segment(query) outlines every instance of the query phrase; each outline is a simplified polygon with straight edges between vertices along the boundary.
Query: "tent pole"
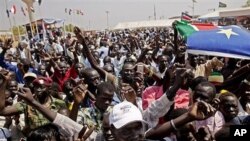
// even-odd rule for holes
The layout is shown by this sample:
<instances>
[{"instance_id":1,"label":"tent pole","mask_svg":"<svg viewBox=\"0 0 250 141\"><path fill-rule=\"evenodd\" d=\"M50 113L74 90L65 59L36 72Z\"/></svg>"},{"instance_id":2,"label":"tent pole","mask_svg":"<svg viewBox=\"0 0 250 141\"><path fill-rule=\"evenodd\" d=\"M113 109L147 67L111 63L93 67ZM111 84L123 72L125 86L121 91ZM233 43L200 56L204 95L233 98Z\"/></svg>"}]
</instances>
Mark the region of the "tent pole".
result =
<instances>
[{"instance_id":1,"label":"tent pole","mask_svg":"<svg viewBox=\"0 0 250 141\"><path fill-rule=\"evenodd\" d=\"M43 33L43 40L45 43L46 31L44 21L42 20Z\"/></svg>"},{"instance_id":2,"label":"tent pole","mask_svg":"<svg viewBox=\"0 0 250 141\"><path fill-rule=\"evenodd\" d=\"M40 39L38 27L37 20L35 21L36 27L36 32L37 34L35 35L38 35L38 39Z\"/></svg>"}]
</instances>

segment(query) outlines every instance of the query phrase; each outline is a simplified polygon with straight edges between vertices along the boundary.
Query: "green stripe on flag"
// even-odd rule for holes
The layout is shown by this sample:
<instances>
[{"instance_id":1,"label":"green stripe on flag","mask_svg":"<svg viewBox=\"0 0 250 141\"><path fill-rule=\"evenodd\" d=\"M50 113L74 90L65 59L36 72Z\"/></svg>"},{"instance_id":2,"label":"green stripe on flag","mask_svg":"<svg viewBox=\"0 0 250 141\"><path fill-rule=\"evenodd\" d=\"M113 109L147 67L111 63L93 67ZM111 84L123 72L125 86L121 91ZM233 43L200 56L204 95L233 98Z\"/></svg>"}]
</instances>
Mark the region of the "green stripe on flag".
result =
<instances>
[{"instance_id":1,"label":"green stripe on flag","mask_svg":"<svg viewBox=\"0 0 250 141\"><path fill-rule=\"evenodd\" d=\"M180 35L184 37L185 41L186 40L188 36L195 32L196 32L195 28L188 23L184 21L177 21L177 22L176 26L175 26Z\"/></svg>"}]
</instances>

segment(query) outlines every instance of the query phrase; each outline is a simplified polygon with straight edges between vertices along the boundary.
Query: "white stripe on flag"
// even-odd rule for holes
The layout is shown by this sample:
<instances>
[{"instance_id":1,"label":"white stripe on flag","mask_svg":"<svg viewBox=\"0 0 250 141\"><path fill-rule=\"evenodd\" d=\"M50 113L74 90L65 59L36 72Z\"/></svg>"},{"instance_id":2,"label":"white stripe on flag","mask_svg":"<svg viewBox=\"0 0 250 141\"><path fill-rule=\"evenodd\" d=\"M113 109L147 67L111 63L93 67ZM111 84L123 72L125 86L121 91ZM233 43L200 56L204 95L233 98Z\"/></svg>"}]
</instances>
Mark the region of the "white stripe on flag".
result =
<instances>
[{"instance_id":1,"label":"white stripe on flag","mask_svg":"<svg viewBox=\"0 0 250 141\"><path fill-rule=\"evenodd\" d=\"M225 57L234 58L241 59L245 59L250 60L250 56L239 55L235 54L226 53L211 51L198 50L192 49L188 49L187 47L187 53L198 55L203 55L214 56Z\"/></svg>"}]
</instances>

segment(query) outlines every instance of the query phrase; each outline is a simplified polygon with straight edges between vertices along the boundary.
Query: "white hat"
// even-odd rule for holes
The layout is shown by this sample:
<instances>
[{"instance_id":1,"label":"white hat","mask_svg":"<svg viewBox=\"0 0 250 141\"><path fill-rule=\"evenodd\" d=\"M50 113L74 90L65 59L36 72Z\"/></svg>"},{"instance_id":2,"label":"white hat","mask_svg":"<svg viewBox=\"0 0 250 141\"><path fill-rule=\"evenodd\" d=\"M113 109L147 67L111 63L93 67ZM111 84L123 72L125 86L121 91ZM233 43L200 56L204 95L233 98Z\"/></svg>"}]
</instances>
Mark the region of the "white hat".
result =
<instances>
[{"instance_id":1,"label":"white hat","mask_svg":"<svg viewBox=\"0 0 250 141\"><path fill-rule=\"evenodd\" d=\"M118 129L130 123L134 122L138 122L146 123L143 119L142 115L140 111L136 106L129 102L125 101L123 102L118 104L114 106L112 111L111 112L109 116L109 123L110 125L114 125L115 128Z\"/></svg>"},{"instance_id":2,"label":"white hat","mask_svg":"<svg viewBox=\"0 0 250 141\"><path fill-rule=\"evenodd\" d=\"M30 77L32 77L36 79L37 77L37 75L36 74L31 72L26 72L28 73L25 73L23 78Z\"/></svg>"}]
</instances>

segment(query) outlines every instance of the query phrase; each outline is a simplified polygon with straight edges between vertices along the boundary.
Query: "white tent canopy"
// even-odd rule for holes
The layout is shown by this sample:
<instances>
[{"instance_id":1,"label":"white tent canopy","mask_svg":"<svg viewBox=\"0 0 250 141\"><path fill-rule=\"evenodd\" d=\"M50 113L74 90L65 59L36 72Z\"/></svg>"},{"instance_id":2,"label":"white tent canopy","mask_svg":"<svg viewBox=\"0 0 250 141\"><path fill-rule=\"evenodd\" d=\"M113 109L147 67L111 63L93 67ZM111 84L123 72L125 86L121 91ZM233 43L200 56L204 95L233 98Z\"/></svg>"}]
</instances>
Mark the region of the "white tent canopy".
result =
<instances>
[{"instance_id":1,"label":"white tent canopy","mask_svg":"<svg viewBox=\"0 0 250 141\"><path fill-rule=\"evenodd\" d=\"M219 10L212 12L201 16L199 17L197 18L200 19L215 19L219 18L219 14L220 10Z\"/></svg>"},{"instance_id":2,"label":"white tent canopy","mask_svg":"<svg viewBox=\"0 0 250 141\"><path fill-rule=\"evenodd\" d=\"M220 18L221 17L230 17L241 16L245 16L250 15L250 7L245 7L247 8L240 8L228 10L222 11L219 13Z\"/></svg>"},{"instance_id":3,"label":"white tent canopy","mask_svg":"<svg viewBox=\"0 0 250 141\"><path fill-rule=\"evenodd\" d=\"M177 19L170 19L166 20L159 20L145 21L129 22L118 23L113 29L113 30L126 29L142 28L155 27L167 27L172 26L172 23Z\"/></svg>"}]
</instances>

